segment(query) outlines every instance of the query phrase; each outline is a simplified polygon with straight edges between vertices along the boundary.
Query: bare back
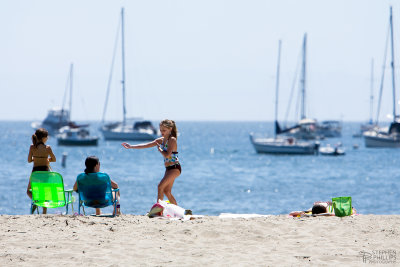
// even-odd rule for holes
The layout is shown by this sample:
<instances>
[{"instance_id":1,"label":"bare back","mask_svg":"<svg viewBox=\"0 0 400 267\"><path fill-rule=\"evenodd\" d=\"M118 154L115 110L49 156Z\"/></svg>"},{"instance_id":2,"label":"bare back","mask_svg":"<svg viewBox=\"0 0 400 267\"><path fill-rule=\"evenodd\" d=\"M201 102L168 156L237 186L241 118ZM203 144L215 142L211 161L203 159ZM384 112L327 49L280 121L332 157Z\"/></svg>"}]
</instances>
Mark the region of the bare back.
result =
<instances>
[{"instance_id":1,"label":"bare back","mask_svg":"<svg viewBox=\"0 0 400 267\"><path fill-rule=\"evenodd\" d=\"M54 155L50 146L44 144L39 144L36 148L33 144L32 146L31 144L28 157L28 162L33 162L33 167L40 166L48 166L50 161L51 162L55 162L56 160L55 155Z\"/></svg>"}]
</instances>

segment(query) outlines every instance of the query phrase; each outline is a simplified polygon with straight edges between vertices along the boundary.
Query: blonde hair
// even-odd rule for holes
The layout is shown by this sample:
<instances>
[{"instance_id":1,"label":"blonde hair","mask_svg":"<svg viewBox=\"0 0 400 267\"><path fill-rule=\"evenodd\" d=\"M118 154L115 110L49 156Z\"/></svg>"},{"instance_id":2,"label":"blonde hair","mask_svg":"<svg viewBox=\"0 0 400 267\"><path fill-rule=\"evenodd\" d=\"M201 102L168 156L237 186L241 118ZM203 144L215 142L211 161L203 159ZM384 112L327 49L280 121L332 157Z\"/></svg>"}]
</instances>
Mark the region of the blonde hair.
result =
<instances>
[{"instance_id":1,"label":"blonde hair","mask_svg":"<svg viewBox=\"0 0 400 267\"><path fill-rule=\"evenodd\" d=\"M178 133L176 125L174 121L173 120L165 119L162 121L161 121L159 125L173 130L171 130L171 135L176 138L177 138L177 133Z\"/></svg>"}]
</instances>

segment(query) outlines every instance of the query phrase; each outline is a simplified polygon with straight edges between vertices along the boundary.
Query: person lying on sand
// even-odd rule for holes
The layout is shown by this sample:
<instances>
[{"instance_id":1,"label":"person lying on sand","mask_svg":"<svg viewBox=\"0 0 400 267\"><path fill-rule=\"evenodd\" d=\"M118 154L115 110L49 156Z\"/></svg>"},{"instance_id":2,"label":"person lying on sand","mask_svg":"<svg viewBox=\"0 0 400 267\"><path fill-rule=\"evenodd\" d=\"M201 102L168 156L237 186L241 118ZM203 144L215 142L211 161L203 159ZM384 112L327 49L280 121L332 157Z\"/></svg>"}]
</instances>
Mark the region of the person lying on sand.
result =
<instances>
[{"instance_id":1,"label":"person lying on sand","mask_svg":"<svg viewBox=\"0 0 400 267\"><path fill-rule=\"evenodd\" d=\"M305 216L309 215L322 216L335 216L331 201L325 201L327 202L321 201L316 201L318 202L314 202L313 206L309 209L304 211L294 211L289 214L290 216L297 217ZM356 214L356 210L352 207L352 214Z\"/></svg>"}]
</instances>

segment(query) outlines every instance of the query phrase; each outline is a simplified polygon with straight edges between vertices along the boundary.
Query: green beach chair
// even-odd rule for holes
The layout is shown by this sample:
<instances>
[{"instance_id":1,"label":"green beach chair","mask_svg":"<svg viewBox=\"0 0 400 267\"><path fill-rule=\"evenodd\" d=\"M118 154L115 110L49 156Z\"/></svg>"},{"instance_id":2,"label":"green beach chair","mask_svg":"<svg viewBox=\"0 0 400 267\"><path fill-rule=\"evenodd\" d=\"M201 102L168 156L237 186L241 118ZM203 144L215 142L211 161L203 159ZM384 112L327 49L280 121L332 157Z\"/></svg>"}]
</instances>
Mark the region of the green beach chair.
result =
<instances>
[{"instance_id":1,"label":"green beach chair","mask_svg":"<svg viewBox=\"0 0 400 267\"><path fill-rule=\"evenodd\" d=\"M116 195L119 189L113 189L111 186L111 180L108 174L100 172L95 173L81 173L77 178L77 182L79 198L79 215L80 213L81 206L85 215L84 207L98 208L102 208L113 205L114 209L113 217L115 216L117 207L117 197Z\"/></svg>"},{"instance_id":2,"label":"green beach chair","mask_svg":"<svg viewBox=\"0 0 400 267\"><path fill-rule=\"evenodd\" d=\"M63 179L62 175L56 172L40 171L36 171L31 173L30 179L32 196L31 211L31 215L33 212L34 205L43 207L50 208L66 207L66 214L68 214L68 205L71 204L73 210L72 194L73 190L64 190L64 186Z\"/></svg>"}]
</instances>

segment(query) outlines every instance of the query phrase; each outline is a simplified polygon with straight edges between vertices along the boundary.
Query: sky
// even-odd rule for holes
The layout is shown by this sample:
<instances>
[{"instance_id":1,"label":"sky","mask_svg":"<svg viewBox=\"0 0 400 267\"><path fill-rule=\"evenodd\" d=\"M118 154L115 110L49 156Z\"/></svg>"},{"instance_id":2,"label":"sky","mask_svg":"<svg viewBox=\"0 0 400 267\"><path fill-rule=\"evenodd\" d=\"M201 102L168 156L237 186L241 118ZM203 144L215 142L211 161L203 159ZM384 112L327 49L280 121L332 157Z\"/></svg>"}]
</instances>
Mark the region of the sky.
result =
<instances>
[{"instance_id":1,"label":"sky","mask_svg":"<svg viewBox=\"0 0 400 267\"><path fill-rule=\"evenodd\" d=\"M300 61L303 36L307 32L306 116L319 120L331 119L347 121L367 121L370 115L371 62L374 61L372 85L375 98L373 108L374 120L376 116L377 97L382 76L384 52L389 20L389 7L393 6L395 45L395 66L400 64L400 35L400 2L385 0L339 0L335 1L307 0L235 0L125 1L87 0L83 1L1 0L0 5L0 120L43 120L50 108L63 105L70 64L74 63L71 119L77 121L102 120L116 36L120 19L121 7L125 8L125 44L127 116L153 120L168 118L176 120L207 121L272 121L275 117L275 91L278 48L278 41L282 40L278 113L278 120L297 120L296 105L299 80L295 78ZM105 120L122 120L121 71L121 51L119 42ZM391 120L387 115L392 114L391 79L388 60L386 67L380 121ZM396 68L397 83L400 88L400 70ZM295 92L290 102L293 83ZM400 100L399 89L396 101ZM397 109L400 114L400 104Z\"/></svg>"}]
</instances>

